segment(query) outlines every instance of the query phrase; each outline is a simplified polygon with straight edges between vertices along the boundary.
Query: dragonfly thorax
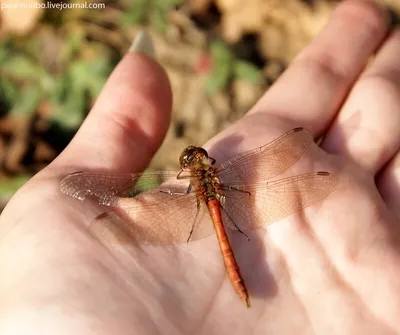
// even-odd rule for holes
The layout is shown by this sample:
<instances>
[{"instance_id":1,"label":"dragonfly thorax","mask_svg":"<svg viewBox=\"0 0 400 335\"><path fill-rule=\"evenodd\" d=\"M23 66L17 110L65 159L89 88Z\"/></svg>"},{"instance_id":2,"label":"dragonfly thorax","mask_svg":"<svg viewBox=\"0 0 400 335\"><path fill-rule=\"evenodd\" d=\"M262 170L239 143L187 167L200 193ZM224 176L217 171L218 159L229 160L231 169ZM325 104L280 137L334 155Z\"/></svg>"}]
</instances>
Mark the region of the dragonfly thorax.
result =
<instances>
[{"instance_id":1,"label":"dragonfly thorax","mask_svg":"<svg viewBox=\"0 0 400 335\"><path fill-rule=\"evenodd\" d=\"M194 190L196 190L199 199L203 199L207 204L209 200L215 199L219 199L220 193L219 195L220 189L219 191L220 185L220 181L216 174L215 168L212 165L204 169L199 169L195 172L195 176L191 180L191 184Z\"/></svg>"}]
</instances>

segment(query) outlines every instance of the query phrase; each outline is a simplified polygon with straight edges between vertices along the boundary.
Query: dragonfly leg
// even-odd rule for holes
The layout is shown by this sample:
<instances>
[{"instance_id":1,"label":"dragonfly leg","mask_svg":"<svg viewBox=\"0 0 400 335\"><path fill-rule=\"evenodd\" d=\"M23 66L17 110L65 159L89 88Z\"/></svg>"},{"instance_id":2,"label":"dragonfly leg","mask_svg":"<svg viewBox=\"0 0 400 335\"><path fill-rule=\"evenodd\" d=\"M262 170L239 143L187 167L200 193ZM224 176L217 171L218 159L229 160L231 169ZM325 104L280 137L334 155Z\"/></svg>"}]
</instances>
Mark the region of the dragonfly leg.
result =
<instances>
[{"instance_id":1,"label":"dragonfly leg","mask_svg":"<svg viewBox=\"0 0 400 335\"><path fill-rule=\"evenodd\" d=\"M238 232L242 234L246 237L249 242L250 240L250 239L248 235L238 227L227 211L225 210L223 206L221 206L221 207L225 214L229 219L234 226L237 230Z\"/></svg>"},{"instance_id":2,"label":"dragonfly leg","mask_svg":"<svg viewBox=\"0 0 400 335\"><path fill-rule=\"evenodd\" d=\"M226 185L220 185L220 189L231 190L240 191L238 192L247 193L250 197L251 193L251 192L243 190L239 189L241 188L235 187L234 187Z\"/></svg>"},{"instance_id":3,"label":"dragonfly leg","mask_svg":"<svg viewBox=\"0 0 400 335\"><path fill-rule=\"evenodd\" d=\"M169 195L185 195L188 193L186 192L173 192L169 190L167 191L163 190L159 190L159 192L168 194Z\"/></svg>"},{"instance_id":4,"label":"dragonfly leg","mask_svg":"<svg viewBox=\"0 0 400 335\"><path fill-rule=\"evenodd\" d=\"M176 179L180 180L185 179L190 179L191 177L190 175L182 176L181 177L181 173L185 172L182 170L181 170L176 177Z\"/></svg>"},{"instance_id":5,"label":"dragonfly leg","mask_svg":"<svg viewBox=\"0 0 400 335\"><path fill-rule=\"evenodd\" d=\"M173 192L169 190L159 190L159 192L164 193L171 195L186 195L190 193L191 191L191 185L190 183L186 191L184 192Z\"/></svg>"},{"instance_id":6,"label":"dragonfly leg","mask_svg":"<svg viewBox=\"0 0 400 335\"><path fill-rule=\"evenodd\" d=\"M199 213L200 209L200 205L201 205L199 200L197 198L197 211L195 217L193 221L192 227L187 240L187 244L189 242L194 230L196 223L197 217Z\"/></svg>"}]
</instances>

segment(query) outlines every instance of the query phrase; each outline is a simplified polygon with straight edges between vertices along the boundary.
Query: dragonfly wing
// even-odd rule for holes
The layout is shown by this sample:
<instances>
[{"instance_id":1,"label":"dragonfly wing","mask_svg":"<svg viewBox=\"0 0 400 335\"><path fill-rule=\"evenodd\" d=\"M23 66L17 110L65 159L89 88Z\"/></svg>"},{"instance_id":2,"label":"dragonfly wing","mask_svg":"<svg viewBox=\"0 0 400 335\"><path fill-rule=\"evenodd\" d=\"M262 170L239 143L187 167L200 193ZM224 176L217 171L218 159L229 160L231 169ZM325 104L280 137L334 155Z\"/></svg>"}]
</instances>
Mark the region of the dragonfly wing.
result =
<instances>
[{"instance_id":1,"label":"dragonfly wing","mask_svg":"<svg viewBox=\"0 0 400 335\"><path fill-rule=\"evenodd\" d=\"M100 205L110 206L113 210L96 218L90 226L89 230L100 239L118 241L125 243L163 244L186 243L190 235L190 240L200 239L209 235L214 231L203 205L198 208L196 194L188 191L189 181L176 179L177 172L130 174L125 174L102 172L77 172L66 177L61 183L61 192L83 201L88 195L96 197Z\"/></svg>"},{"instance_id":2,"label":"dragonfly wing","mask_svg":"<svg viewBox=\"0 0 400 335\"><path fill-rule=\"evenodd\" d=\"M110 206L114 206L114 200L123 197L133 197L143 191L156 188L165 182L171 182L176 181L177 172L149 172L133 174L129 173L97 172L83 172L81 171L70 174L61 181L60 188L61 192L80 200L85 200L89 195L97 198L100 205ZM178 191L188 187L188 182L180 183L181 187Z\"/></svg>"},{"instance_id":3,"label":"dragonfly wing","mask_svg":"<svg viewBox=\"0 0 400 335\"><path fill-rule=\"evenodd\" d=\"M242 230L257 228L280 220L295 212L307 207L320 201L334 191L339 181L338 177L328 172L315 172L268 182L262 182L257 184L249 185L240 190L236 190L228 188L225 188L222 203L223 207L230 217L234 218L234 223ZM231 222L228 228L237 229ZM232 221L227 218L224 222L227 223Z\"/></svg>"},{"instance_id":4,"label":"dragonfly wing","mask_svg":"<svg viewBox=\"0 0 400 335\"><path fill-rule=\"evenodd\" d=\"M113 214L92 222L89 230L97 236L111 236L111 238L117 238L120 242L136 244L176 244L188 242L190 236L190 241L201 239L213 233L213 228L209 217L203 205L197 211L197 201L194 194L180 195L173 195L157 191L152 191L143 193L133 198L123 198L116 200L116 206Z\"/></svg>"},{"instance_id":5,"label":"dragonfly wing","mask_svg":"<svg viewBox=\"0 0 400 335\"><path fill-rule=\"evenodd\" d=\"M262 180L266 181L282 173L295 163L310 146L313 142L313 138L311 132L304 128L295 128L279 137L273 141L261 147L240 154L221 164L217 168L217 173L223 184L232 185L248 183L252 183Z\"/></svg>"}]
</instances>

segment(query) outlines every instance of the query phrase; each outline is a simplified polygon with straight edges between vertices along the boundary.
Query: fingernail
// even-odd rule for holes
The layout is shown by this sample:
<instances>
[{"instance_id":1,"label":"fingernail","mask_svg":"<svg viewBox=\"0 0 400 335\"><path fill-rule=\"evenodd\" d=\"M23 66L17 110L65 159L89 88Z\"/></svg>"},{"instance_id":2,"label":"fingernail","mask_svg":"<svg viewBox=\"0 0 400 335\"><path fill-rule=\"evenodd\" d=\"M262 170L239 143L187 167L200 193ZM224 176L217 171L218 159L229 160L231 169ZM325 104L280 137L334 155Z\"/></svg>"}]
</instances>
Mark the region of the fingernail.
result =
<instances>
[{"instance_id":1,"label":"fingernail","mask_svg":"<svg viewBox=\"0 0 400 335\"><path fill-rule=\"evenodd\" d=\"M141 52L150 57L154 59L155 59L155 51L152 39L151 38L146 32L142 31L140 31L135 38L132 44L129 49L129 52Z\"/></svg>"}]
</instances>

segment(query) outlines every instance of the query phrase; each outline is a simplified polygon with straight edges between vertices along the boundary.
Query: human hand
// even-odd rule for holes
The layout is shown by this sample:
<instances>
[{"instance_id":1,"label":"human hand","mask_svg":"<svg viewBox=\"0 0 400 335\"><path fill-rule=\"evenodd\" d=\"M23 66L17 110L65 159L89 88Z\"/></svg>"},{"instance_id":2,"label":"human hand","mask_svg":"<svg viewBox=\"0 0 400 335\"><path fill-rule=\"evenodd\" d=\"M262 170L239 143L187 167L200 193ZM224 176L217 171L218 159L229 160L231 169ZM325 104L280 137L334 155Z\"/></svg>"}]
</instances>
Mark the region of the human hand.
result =
<instances>
[{"instance_id":1,"label":"human hand","mask_svg":"<svg viewBox=\"0 0 400 335\"><path fill-rule=\"evenodd\" d=\"M108 249L87 232L87 226L95 216L95 209L83 202L78 202L59 193L59 183L62 177L75 170L140 171L146 166L162 140L168 124L171 102L171 95L166 77L158 65L141 54L131 53L124 58L112 75L92 111L72 142L56 160L18 191L2 214L0 222L0 267L2 271L0 332L6 334L31 333L56 334L195 333L274 333L385 334L398 332L400 279L396 198L399 193L396 171L400 141L396 135L400 118L397 112L400 104L397 76L397 56L400 49L400 32L395 32L382 44L374 61L359 77L369 56L384 40L387 28L385 16L371 4L358 1L347 1L339 6L328 25L316 40L300 54L281 78L246 116L209 142L210 154L220 162L217 147L223 146L227 159L233 149L230 138L242 138L238 152L258 147L295 126L305 126L317 136L325 135L321 148L338 156L332 157L314 147L305 160L312 166L321 166L330 172L333 168L340 177L340 186L322 202L271 226L255 247L245 241L237 244L239 263L252 299L252 309L245 309L232 289L224 271L215 238L195 242L194 255L183 250Z\"/></svg>"}]
</instances>

